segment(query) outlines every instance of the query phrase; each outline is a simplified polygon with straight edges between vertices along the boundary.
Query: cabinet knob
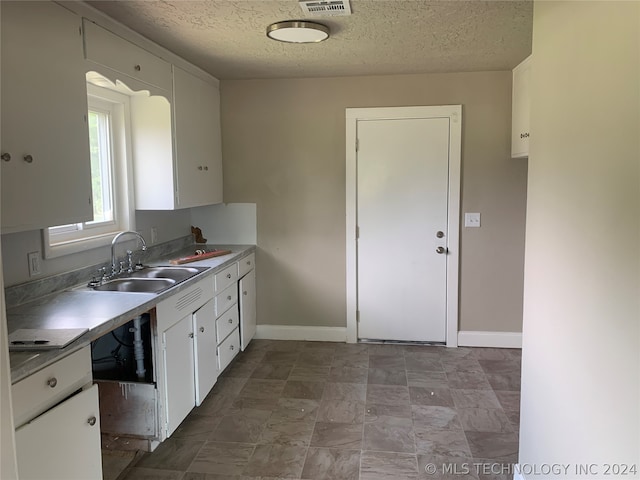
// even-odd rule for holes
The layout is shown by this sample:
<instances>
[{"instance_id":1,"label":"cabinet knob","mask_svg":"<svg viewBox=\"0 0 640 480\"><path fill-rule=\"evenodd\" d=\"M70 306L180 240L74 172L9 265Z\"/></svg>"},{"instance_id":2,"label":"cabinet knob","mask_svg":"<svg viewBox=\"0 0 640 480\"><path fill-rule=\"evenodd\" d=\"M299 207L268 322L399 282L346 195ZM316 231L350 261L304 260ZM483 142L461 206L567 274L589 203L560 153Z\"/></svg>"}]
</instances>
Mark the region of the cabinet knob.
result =
<instances>
[{"instance_id":1,"label":"cabinet knob","mask_svg":"<svg viewBox=\"0 0 640 480\"><path fill-rule=\"evenodd\" d=\"M251 265L251 261L247 261L246 263L247 265Z\"/></svg>"},{"instance_id":2,"label":"cabinet knob","mask_svg":"<svg viewBox=\"0 0 640 480\"><path fill-rule=\"evenodd\" d=\"M229 279L233 278L231 277L233 276L229 273L225 276Z\"/></svg>"},{"instance_id":3,"label":"cabinet knob","mask_svg":"<svg viewBox=\"0 0 640 480\"><path fill-rule=\"evenodd\" d=\"M232 344L230 347L231 352L232 351L234 350L234 346Z\"/></svg>"},{"instance_id":4,"label":"cabinet knob","mask_svg":"<svg viewBox=\"0 0 640 480\"><path fill-rule=\"evenodd\" d=\"M232 298L232 297L230 294L228 297L227 295L227 299L229 302Z\"/></svg>"},{"instance_id":5,"label":"cabinet knob","mask_svg":"<svg viewBox=\"0 0 640 480\"><path fill-rule=\"evenodd\" d=\"M97 420L95 416L93 416L89 418L87 422L90 426L94 426L96 424Z\"/></svg>"},{"instance_id":6,"label":"cabinet knob","mask_svg":"<svg viewBox=\"0 0 640 480\"><path fill-rule=\"evenodd\" d=\"M208 166L204 166L204 170L207 171L208 171Z\"/></svg>"},{"instance_id":7,"label":"cabinet knob","mask_svg":"<svg viewBox=\"0 0 640 480\"><path fill-rule=\"evenodd\" d=\"M23 160L27 163L29 163L29 164L33 162L33 156L28 154L23 156Z\"/></svg>"},{"instance_id":8,"label":"cabinet knob","mask_svg":"<svg viewBox=\"0 0 640 480\"><path fill-rule=\"evenodd\" d=\"M447 248L440 246L436 248L436 253L441 254L447 253Z\"/></svg>"},{"instance_id":9,"label":"cabinet knob","mask_svg":"<svg viewBox=\"0 0 640 480\"><path fill-rule=\"evenodd\" d=\"M228 321L229 324L232 324L233 323L233 319L231 317Z\"/></svg>"},{"instance_id":10,"label":"cabinet knob","mask_svg":"<svg viewBox=\"0 0 640 480\"><path fill-rule=\"evenodd\" d=\"M0 156L0 157L3 161L8 162L11 160L11 154L6 152Z\"/></svg>"},{"instance_id":11,"label":"cabinet knob","mask_svg":"<svg viewBox=\"0 0 640 480\"><path fill-rule=\"evenodd\" d=\"M249 293L247 291L243 291L243 295L245 296Z\"/></svg>"},{"instance_id":12,"label":"cabinet knob","mask_svg":"<svg viewBox=\"0 0 640 480\"><path fill-rule=\"evenodd\" d=\"M198 166L198 168L197 166L198 170L202 171L203 170L203 166Z\"/></svg>"},{"instance_id":13,"label":"cabinet knob","mask_svg":"<svg viewBox=\"0 0 640 480\"><path fill-rule=\"evenodd\" d=\"M202 325L199 329L200 332L203 333L204 333L205 329Z\"/></svg>"},{"instance_id":14,"label":"cabinet knob","mask_svg":"<svg viewBox=\"0 0 640 480\"><path fill-rule=\"evenodd\" d=\"M47 385L51 388L55 388L57 385L57 379L54 377L51 378L47 380Z\"/></svg>"},{"instance_id":15,"label":"cabinet knob","mask_svg":"<svg viewBox=\"0 0 640 480\"><path fill-rule=\"evenodd\" d=\"M138 64L134 66L134 70L139 72L140 70L141 72L141 65Z\"/></svg>"},{"instance_id":16,"label":"cabinet knob","mask_svg":"<svg viewBox=\"0 0 640 480\"><path fill-rule=\"evenodd\" d=\"M194 338L194 333L192 332L188 334L189 338Z\"/></svg>"}]
</instances>

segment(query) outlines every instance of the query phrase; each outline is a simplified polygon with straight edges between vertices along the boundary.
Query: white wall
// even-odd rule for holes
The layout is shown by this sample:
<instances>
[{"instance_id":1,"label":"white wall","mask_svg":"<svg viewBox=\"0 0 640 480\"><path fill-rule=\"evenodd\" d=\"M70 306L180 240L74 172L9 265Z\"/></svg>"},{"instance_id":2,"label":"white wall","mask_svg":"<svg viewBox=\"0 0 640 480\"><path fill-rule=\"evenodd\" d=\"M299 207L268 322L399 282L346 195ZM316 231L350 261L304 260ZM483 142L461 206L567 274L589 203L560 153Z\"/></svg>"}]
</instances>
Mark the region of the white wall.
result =
<instances>
[{"instance_id":1,"label":"white wall","mask_svg":"<svg viewBox=\"0 0 640 480\"><path fill-rule=\"evenodd\" d=\"M604 463L640 464L640 102L640 2L543 2L535 3L534 12L531 123L525 268L520 464L538 465L554 463L571 464L570 472L561 478L578 478L573 469L580 463L597 464L598 472L583 478L605 478ZM556 475L529 475L525 478L560 478ZM640 478L634 475L616 478Z\"/></svg>"}]
</instances>

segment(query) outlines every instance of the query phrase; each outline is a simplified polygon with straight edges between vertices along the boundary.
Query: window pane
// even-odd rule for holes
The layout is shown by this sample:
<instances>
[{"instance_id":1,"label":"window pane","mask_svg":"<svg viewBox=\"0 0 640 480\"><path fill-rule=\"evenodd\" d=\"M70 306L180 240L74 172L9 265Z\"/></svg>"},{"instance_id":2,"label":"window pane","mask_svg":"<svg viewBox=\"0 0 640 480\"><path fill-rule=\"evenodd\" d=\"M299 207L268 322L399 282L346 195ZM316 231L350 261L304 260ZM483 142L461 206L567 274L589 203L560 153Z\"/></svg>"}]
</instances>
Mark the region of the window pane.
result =
<instances>
[{"instance_id":1,"label":"window pane","mask_svg":"<svg viewBox=\"0 0 640 480\"><path fill-rule=\"evenodd\" d=\"M89 224L113 221L112 181L111 168L111 160L110 137L109 129L110 125L110 119L108 113L89 110L89 129L92 183L94 217L92 222L86 222Z\"/></svg>"}]
</instances>

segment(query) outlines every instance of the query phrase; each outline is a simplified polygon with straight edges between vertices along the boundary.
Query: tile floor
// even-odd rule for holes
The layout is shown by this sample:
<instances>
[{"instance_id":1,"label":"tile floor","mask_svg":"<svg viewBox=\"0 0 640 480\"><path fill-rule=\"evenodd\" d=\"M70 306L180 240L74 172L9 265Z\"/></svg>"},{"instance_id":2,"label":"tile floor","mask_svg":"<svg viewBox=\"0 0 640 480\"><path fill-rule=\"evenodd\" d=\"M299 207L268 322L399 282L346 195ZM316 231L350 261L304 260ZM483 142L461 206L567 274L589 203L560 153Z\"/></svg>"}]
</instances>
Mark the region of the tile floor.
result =
<instances>
[{"instance_id":1,"label":"tile floor","mask_svg":"<svg viewBox=\"0 0 640 480\"><path fill-rule=\"evenodd\" d=\"M285 478L346 480L417 479L506 479L508 465L517 461L520 387L520 350L466 348L450 349L442 347L275 341L256 341L229 366L203 404L191 413L170 439L162 443L155 452L146 454L119 478L123 480L155 479L162 480L273 480ZM437 473L427 471L434 464Z\"/></svg>"}]
</instances>

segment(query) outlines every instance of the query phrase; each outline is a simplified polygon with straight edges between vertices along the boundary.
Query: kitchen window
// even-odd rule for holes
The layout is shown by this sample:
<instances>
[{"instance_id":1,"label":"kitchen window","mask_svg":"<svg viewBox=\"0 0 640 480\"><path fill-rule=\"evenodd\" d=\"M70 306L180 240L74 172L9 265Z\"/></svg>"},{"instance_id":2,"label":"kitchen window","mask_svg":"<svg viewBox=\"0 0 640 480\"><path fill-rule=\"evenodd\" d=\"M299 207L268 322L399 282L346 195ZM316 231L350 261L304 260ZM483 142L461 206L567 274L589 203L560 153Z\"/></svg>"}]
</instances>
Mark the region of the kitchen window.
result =
<instances>
[{"instance_id":1,"label":"kitchen window","mask_svg":"<svg viewBox=\"0 0 640 480\"><path fill-rule=\"evenodd\" d=\"M43 231L45 258L52 258L82 251L110 244L114 234L120 231L134 229L129 186L130 171L127 160L129 151L129 97L120 93L93 85L87 83L88 97L88 124L90 148L93 220L87 222L51 227Z\"/></svg>"}]
</instances>

